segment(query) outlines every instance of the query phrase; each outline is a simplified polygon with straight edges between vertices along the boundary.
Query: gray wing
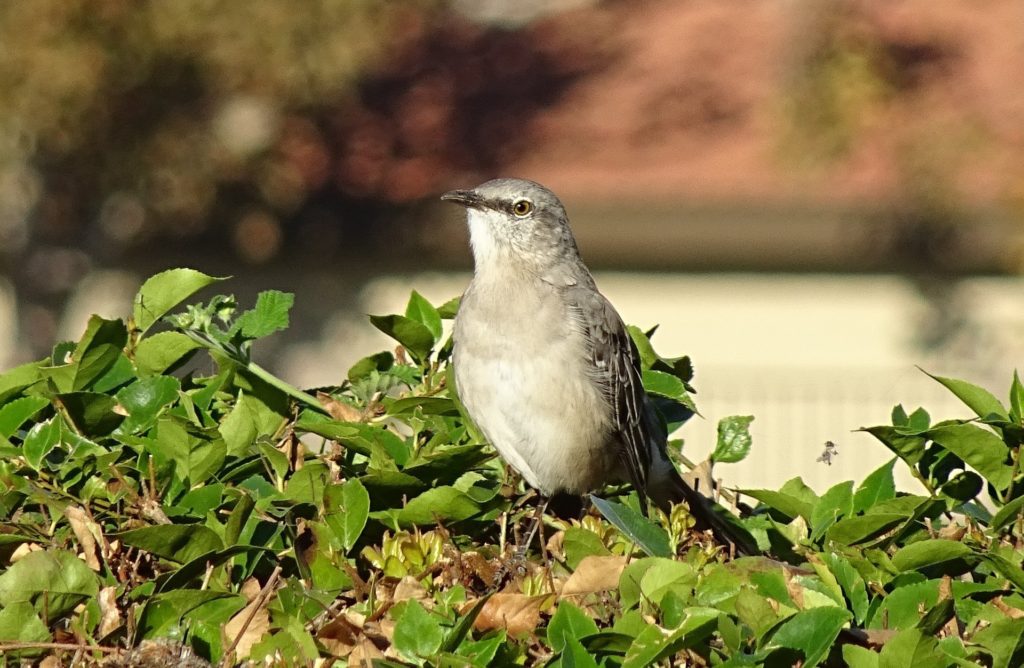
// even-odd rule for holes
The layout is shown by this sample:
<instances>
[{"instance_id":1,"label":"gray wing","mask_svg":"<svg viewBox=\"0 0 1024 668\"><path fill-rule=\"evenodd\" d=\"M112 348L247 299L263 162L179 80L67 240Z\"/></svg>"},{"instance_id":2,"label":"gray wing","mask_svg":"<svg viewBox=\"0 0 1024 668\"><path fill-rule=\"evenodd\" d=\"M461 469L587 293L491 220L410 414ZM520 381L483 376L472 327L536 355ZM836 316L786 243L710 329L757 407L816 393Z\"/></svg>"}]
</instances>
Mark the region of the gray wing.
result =
<instances>
[{"instance_id":1,"label":"gray wing","mask_svg":"<svg viewBox=\"0 0 1024 668\"><path fill-rule=\"evenodd\" d=\"M612 422L620 458L627 470L630 479L641 498L641 507L645 509L651 459L652 417L649 412L640 374L639 354L619 315L604 296L591 288L574 290L570 304L580 328L586 339L593 380L598 384L612 412Z\"/></svg>"}]
</instances>

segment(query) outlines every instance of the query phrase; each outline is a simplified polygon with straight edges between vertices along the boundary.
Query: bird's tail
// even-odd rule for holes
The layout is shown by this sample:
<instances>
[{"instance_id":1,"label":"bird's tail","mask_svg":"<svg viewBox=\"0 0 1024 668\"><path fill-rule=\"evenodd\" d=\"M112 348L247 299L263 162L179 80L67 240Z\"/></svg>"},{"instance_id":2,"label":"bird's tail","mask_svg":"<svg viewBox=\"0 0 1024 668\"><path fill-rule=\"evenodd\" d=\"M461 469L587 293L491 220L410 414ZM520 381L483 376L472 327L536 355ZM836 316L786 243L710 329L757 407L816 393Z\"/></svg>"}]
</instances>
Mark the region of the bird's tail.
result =
<instances>
[{"instance_id":1,"label":"bird's tail","mask_svg":"<svg viewBox=\"0 0 1024 668\"><path fill-rule=\"evenodd\" d=\"M648 495L663 512L670 512L672 505L685 501L696 521L696 529L701 530L710 530L717 540L735 550L736 554L746 556L762 554L756 541L735 515L708 496L696 490L682 478L671 464L666 460L667 466L659 467L657 471L653 471L647 490Z\"/></svg>"}]
</instances>

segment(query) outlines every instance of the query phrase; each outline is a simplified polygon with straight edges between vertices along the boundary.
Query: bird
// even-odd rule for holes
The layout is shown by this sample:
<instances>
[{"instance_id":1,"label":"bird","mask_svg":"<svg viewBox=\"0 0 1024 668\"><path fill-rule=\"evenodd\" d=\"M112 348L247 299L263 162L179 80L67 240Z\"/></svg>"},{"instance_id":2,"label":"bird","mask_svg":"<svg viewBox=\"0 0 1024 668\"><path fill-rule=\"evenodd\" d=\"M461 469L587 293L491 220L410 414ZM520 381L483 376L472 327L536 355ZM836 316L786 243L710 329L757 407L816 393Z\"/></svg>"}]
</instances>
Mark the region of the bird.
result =
<instances>
[{"instance_id":1,"label":"bird","mask_svg":"<svg viewBox=\"0 0 1024 668\"><path fill-rule=\"evenodd\" d=\"M667 513L675 502L686 501L698 527L711 529L716 538L743 554L757 550L749 533L737 525L737 518L685 483L667 454L667 432L661 417L643 389L639 353L615 307L599 290L580 254L563 204L551 190L533 181L500 177L471 189L446 191L440 199L465 207L475 272L462 297L454 320L452 361L457 395L471 420L504 460L543 498L526 542L530 543L537 523L551 497L559 493L583 496L614 482L633 483L645 515L648 499Z\"/></svg>"}]
</instances>

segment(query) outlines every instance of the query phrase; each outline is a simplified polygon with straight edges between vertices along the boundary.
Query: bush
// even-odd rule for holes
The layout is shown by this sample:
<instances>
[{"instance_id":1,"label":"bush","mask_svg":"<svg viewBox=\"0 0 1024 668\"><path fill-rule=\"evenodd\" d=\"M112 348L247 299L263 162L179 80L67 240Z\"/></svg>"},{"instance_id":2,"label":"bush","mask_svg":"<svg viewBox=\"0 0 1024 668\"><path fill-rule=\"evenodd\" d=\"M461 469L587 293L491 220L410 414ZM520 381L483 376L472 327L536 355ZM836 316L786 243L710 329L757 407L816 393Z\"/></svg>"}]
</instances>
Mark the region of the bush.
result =
<instances>
[{"instance_id":1,"label":"bush","mask_svg":"<svg viewBox=\"0 0 1024 668\"><path fill-rule=\"evenodd\" d=\"M400 345L355 363L342 385L309 393L293 388L252 361L252 342L287 326L292 295L265 291L249 311L223 295L170 314L199 290L221 280L181 268L157 275L142 285L129 322L92 317L79 342L58 344L50 358L0 374L0 657L10 663L55 654L117 665L201 665L251 660L280 665L311 665L316 658L383 661L385 665L474 665L643 666L657 663L734 666L1018 666L1024 662L1024 572L1021 568L1024 497L1019 453L1024 431L1024 389L1015 374L1008 409L987 391L962 381L937 377L978 415L977 420L932 422L925 410L893 409L892 425L866 429L896 455L858 485L844 481L819 496L796 477L777 490L739 490L758 504L740 520L765 554L735 559L694 530L684 506L648 521L629 490L609 490L581 520L546 517L549 559L532 553L494 594L490 585L509 561L516 527L528 508L449 390L449 345L442 325L458 308L455 300L436 308L414 292L405 314L370 317ZM693 413L690 361L655 354L647 334L631 328L645 366L644 382L672 427ZM739 461L749 452L748 416L724 419L713 461ZM897 492L892 475L896 465L910 467L925 492Z\"/></svg>"}]
</instances>

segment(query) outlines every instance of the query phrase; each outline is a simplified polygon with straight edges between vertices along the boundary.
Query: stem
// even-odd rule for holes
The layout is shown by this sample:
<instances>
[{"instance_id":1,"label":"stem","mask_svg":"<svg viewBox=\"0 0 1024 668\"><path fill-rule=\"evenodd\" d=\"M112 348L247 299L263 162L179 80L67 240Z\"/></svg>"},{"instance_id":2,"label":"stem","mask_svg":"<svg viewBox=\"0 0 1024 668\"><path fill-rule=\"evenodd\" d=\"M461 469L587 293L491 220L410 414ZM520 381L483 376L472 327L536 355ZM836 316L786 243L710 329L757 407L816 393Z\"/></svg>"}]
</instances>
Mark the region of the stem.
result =
<instances>
[{"instance_id":1,"label":"stem","mask_svg":"<svg viewBox=\"0 0 1024 668\"><path fill-rule=\"evenodd\" d=\"M219 352L260 379L312 409L329 416L330 414L316 398L309 394L278 378L237 350L233 346L229 347L211 339L203 334L194 330L182 329L182 333L206 348Z\"/></svg>"},{"instance_id":2,"label":"stem","mask_svg":"<svg viewBox=\"0 0 1024 668\"><path fill-rule=\"evenodd\" d=\"M243 366L251 373L257 377L309 407L325 415L329 415L329 413L315 397L278 378L265 369L254 362L250 361Z\"/></svg>"}]
</instances>

